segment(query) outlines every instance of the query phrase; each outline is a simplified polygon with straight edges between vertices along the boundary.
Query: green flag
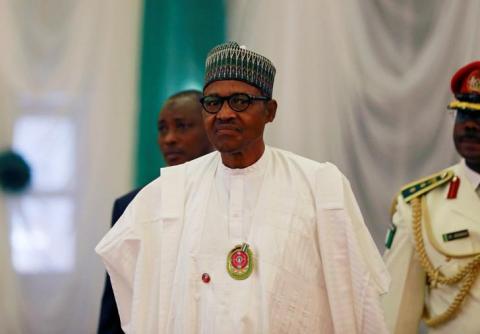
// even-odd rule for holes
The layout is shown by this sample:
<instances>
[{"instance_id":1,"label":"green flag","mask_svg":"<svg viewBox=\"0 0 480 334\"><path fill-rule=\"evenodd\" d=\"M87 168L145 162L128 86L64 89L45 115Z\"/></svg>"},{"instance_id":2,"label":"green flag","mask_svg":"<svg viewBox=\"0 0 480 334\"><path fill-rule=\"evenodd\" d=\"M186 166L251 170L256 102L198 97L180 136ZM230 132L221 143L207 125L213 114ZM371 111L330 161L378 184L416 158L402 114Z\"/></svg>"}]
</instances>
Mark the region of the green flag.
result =
<instances>
[{"instance_id":1,"label":"green flag","mask_svg":"<svg viewBox=\"0 0 480 334\"><path fill-rule=\"evenodd\" d=\"M144 10L139 89L139 113L137 139L136 162L136 185L141 186L151 181L159 175L159 168L165 165L157 144L157 117L161 106L167 97L181 90L190 89L201 89L204 71L204 63L206 55L212 47L225 41L225 6L223 0L196 1L192 0L145 0Z\"/></svg>"}]
</instances>

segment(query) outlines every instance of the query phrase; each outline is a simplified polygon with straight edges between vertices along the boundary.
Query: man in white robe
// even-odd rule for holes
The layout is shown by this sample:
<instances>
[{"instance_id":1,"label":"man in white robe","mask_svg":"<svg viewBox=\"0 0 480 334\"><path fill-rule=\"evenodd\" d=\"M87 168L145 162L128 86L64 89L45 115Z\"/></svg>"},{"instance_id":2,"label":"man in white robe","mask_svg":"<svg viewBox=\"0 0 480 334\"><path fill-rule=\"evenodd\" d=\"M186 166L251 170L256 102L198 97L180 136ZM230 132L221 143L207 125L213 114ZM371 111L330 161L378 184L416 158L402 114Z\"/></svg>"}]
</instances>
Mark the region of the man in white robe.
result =
<instances>
[{"instance_id":1,"label":"man in white robe","mask_svg":"<svg viewBox=\"0 0 480 334\"><path fill-rule=\"evenodd\" d=\"M366 228L348 181L334 165L318 163L288 152L266 146L263 140L264 126L274 120L277 105L272 95L275 68L265 57L230 42L213 48L207 57L204 96L201 100L204 110L204 124L210 140L218 151L181 165L162 169L161 176L143 189L136 197L115 226L98 245L96 250L101 256L110 274L123 328L127 333L387 333L378 296L387 291L389 278L380 256Z\"/></svg>"}]
</instances>

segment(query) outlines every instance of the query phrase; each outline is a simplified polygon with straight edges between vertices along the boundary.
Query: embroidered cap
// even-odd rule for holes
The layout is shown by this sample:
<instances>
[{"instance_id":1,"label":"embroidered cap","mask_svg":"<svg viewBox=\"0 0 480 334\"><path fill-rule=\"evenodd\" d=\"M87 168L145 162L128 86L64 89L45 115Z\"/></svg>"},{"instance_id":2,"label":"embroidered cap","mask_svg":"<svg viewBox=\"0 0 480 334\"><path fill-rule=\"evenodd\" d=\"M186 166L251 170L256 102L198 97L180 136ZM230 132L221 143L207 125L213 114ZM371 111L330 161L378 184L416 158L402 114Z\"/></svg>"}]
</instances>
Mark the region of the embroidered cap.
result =
<instances>
[{"instance_id":1,"label":"embroidered cap","mask_svg":"<svg viewBox=\"0 0 480 334\"><path fill-rule=\"evenodd\" d=\"M207 56L205 72L205 81L204 88L214 81L225 80L236 80L245 82L260 89L266 96L271 98L276 70L271 61L265 57L259 54L240 46L235 42L228 42L217 46L212 49Z\"/></svg>"},{"instance_id":2,"label":"embroidered cap","mask_svg":"<svg viewBox=\"0 0 480 334\"><path fill-rule=\"evenodd\" d=\"M459 69L452 78L451 83L451 89L456 98L457 99L449 104L448 109L469 109L475 111L480 111L480 61L475 61Z\"/></svg>"}]
</instances>

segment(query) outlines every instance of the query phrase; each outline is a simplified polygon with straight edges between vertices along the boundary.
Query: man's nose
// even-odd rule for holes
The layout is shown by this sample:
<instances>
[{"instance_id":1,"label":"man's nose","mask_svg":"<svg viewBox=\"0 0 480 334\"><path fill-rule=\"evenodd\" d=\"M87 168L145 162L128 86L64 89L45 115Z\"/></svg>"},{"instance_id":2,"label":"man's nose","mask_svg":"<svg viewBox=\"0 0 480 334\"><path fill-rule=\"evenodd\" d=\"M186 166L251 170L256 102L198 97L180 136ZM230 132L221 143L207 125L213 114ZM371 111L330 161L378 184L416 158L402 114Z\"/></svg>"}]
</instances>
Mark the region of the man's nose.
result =
<instances>
[{"instance_id":1,"label":"man's nose","mask_svg":"<svg viewBox=\"0 0 480 334\"><path fill-rule=\"evenodd\" d=\"M217 119L224 120L230 119L235 117L236 116L236 112L230 108L230 107L227 100L225 100L222 105L220 109L216 115Z\"/></svg>"},{"instance_id":2,"label":"man's nose","mask_svg":"<svg viewBox=\"0 0 480 334\"><path fill-rule=\"evenodd\" d=\"M171 130L165 134L163 138L164 142L168 144L175 143L177 140L177 136L175 131Z\"/></svg>"}]
</instances>

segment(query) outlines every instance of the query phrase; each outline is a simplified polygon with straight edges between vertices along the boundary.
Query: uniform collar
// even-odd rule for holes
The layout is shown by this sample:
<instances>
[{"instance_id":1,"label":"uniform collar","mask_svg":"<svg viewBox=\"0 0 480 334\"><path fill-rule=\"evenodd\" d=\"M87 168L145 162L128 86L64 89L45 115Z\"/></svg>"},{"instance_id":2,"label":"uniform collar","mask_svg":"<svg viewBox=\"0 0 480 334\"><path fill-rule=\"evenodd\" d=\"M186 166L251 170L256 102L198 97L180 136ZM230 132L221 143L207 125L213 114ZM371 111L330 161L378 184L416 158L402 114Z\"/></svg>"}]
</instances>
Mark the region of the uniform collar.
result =
<instances>
[{"instance_id":1,"label":"uniform collar","mask_svg":"<svg viewBox=\"0 0 480 334\"><path fill-rule=\"evenodd\" d=\"M465 159L462 159L460 164L464 172L466 177L473 187L475 190L480 184L480 174L468 167L465 161Z\"/></svg>"}]
</instances>

